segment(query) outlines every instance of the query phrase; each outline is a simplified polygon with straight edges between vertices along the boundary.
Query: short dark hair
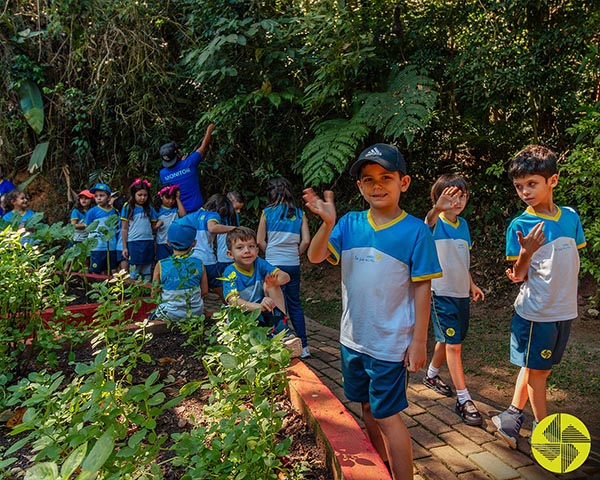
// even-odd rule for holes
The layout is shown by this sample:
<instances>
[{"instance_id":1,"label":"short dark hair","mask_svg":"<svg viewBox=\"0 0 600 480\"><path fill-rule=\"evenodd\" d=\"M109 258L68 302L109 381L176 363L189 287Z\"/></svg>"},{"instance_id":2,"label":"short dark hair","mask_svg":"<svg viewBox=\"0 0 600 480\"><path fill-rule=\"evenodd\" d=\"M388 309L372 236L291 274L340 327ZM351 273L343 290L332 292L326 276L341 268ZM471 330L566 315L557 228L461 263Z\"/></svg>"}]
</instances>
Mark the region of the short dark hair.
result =
<instances>
[{"instance_id":1,"label":"short dark hair","mask_svg":"<svg viewBox=\"0 0 600 480\"><path fill-rule=\"evenodd\" d=\"M438 178L434 184L431 189L431 198L434 204L435 204L441 195L444 189L450 187L454 186L460 189L465 195L469 196L469 187L468 183L465 178L460 175L456 174L443 174Z\"/></svg>"},{"instance_id":2,"label":"short dark hair","mask_svg":"<svg viewBox=\"0 0 600 480\"><path fill-rule=\"evenodd\" d=\"M227 233L226 238L226 242L228 250L231 250L233 245L235 241L240 240L244 241L251 240L256 241L256 233L253 229L246 227L241 226L233 229Z\"/></svg>"},{"instance_id":3,"label":"short dark hair","mask_svg":"<svg viewBox=\"0 0 600 480\"><path fill-rule=\"evenodd\" d=\"M508 166L508 175L511 180L528 175L540 175L547 179L558 173L557 166L557 159L555 154L552 150L540 145L528 145L518 153Z\"/></svg>"}]
</instances>

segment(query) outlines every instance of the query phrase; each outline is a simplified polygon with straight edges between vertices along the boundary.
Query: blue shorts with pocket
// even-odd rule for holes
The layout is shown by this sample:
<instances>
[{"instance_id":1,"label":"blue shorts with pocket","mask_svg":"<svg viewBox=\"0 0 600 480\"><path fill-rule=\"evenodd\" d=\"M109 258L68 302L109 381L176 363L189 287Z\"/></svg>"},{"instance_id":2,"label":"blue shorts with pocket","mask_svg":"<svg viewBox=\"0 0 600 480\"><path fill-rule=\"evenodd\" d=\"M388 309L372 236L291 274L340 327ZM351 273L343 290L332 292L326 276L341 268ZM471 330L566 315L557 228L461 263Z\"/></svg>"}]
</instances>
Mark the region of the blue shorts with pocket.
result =
<instances>
[{"instance_id":1,"label":"blue shorts with pocket","mask_svg":"<svg viewBox=\"0 0 600 480\"><path fill-rule=\"evenodd\" d=\"M106 273L108 269L108 260L110 260L110 269L115 270L119 268L116 251L112 250L108 252L105 250L100 251L91 251L90 264L89 271L92 273Z\"/></svg>"},{"instance_id":2,"label":"blue shorts with pocket","mask_svg":"<svg viewBox=\"0 0 600 480\"><path fill-rule=\"evenodd\" d=\"M535 322L527 320L514 313L511 324L510 362L516 365L536 370L551 370L553 365L558 364L561 360L567 344L571 328L572 320L551 322Z\"/></svg>"},{"instance_id":3,"label":"blue shorts with pocket","mask_svg":"<svg viewBox=\"0 0 600 480\"><path fill-rule=\"evenodd\" d=\"M436 341L449 344L460 344L464 341L469 327L470 305L470 300L468 297L464 298L459 298L435 295L432 291L431 310L431 318L434 329L434 337Z\"/></svg>"},{"instance_id":4,"label":"blue shorts with pocket","mask_svg":"<svg viewBox=\"0 0 600 480\"><path fill-rule=\"evenodd\" d=\"M408 377L405 366L403 362L391 362L376 359L368 355L360 353L341 344L341 357L344 394L351 401L365 403L369 403L373 417L377 419L387 418L398 413L408 407L406 392Z\"/></svg>"}]
</instances>

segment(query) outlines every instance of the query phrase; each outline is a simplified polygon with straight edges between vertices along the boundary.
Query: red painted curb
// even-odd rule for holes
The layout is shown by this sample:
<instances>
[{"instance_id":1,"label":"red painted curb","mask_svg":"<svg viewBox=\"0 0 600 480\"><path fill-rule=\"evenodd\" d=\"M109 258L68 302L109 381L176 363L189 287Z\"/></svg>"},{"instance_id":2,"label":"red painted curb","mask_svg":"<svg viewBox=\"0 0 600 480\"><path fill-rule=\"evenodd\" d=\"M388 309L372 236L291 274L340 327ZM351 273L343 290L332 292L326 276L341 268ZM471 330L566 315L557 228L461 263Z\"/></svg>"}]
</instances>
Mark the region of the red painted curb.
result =
<instances>
[{"instance_id":1,"label":"red painted curb","mask_svg":"<svg viewBox=\"0 0 600 480\"><path fill-rule=\"evenodd\" d=\"M339 400L302 361L295 359L287 370L287 374L289 381L289 396L294 407L302 413L318 441L324 444L327 455L327 460L334 473L336 480L390 480L390 476L386 467L369 440L356 421Z\"/></svg>"}]
</instances>

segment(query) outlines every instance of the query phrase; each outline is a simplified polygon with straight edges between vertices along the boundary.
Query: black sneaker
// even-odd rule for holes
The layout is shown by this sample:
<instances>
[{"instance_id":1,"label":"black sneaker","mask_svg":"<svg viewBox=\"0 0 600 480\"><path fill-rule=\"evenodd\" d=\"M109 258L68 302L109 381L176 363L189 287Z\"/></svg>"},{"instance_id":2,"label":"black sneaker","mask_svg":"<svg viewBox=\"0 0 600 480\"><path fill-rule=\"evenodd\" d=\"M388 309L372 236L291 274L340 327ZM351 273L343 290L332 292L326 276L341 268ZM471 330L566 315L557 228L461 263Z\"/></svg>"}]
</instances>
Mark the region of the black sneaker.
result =
<instances>
[{"instance_id":1,"label":"black sneaker","mask_svg":"<svg viewBox=\"0 0 600 480\"><path fill-rule=\"evenodd\" d=\"M461 404L457 401L455 409L456 413L462 418L465 424L472 426L478 426L482 424L482 418L475 405L472 400L468 400Z\"/></svg>"},{"instance_id":2,"label":"black sneaker","mask_svg":"<svg viewBox=\"0 0 600 480\"><path fill-rule=\"evenodd\" d=\"M451 388L444 383L438 375L434 377L429 378L426 374L423 380L423 384L429 388L444 396L448 397L452 396L452 392Z\"/></svg>"}]
</instances>

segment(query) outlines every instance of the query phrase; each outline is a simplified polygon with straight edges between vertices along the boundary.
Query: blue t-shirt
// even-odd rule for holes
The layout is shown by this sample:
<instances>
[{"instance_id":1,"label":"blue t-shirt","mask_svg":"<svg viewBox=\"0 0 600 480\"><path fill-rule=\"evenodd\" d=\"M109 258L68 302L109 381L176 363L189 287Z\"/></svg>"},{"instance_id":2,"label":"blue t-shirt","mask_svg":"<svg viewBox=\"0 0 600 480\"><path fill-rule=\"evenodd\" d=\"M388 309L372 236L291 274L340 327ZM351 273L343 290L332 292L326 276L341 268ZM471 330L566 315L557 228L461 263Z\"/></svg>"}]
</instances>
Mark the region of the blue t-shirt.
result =
<instances>
[{"instance_id":1,"label":"blue t-shirt","mask_svg":"<svg viewBox=\"0 0 600 480\"><path fill-rule=\"evenodd\" d=\"M198 150L189 155L184 159L178 160L174 166L170 168L163 167L159 173L160 180L163 185L168 184L178 184L180 187L180 199L187 212L194 212L204 205L203 198L201 193L198 175L198 166L202 157Z\"/></svg>"},{"instance_id":2,"label":"blue t-shirt","mask_svg":"<svg viewBox=\"0 0 600 480\"><path fill-rule=\"evenodd\" d=\"M404 212L395 219L383 225L375 225L369 211L350 212L340 218L329 238L330 262L336 264L341 261L342 273L342 305L343 309L340 332L340 342L347 347L380 360L395 362L402 362L413 335L415 319L414 289L413 282L425 281L442 275L432 234L429 227L422 221Z\"/></svg>"},{"instance_id":3,"label":"blue t-shirt","mask_svg":"<svg viewBox=\"0 0 600 480\"><path fill-rule=\"evenodd\" d=\"M263 212L265 219L267 238L267 245L265 253L265 257L268 262L274 265L289 266L296 266L300 265L300 261L298 249L301 238L301 233L303 212L299 209L295 207L293 216L288 219L288 213L289 207L285 205L278 205L265 208Z\"/></svg>"},{"instance_id":4,"label":"blue t-shirt","mask_svg":"<svg viewBox=\"0 0 600 480\"><path fill-rule=\"evenodd\" d=\"M234 263L226 268L223 275L227 278L235 271L235 276L229 280L223 280L223 294L226 300L233 295L239 295L239 298L251 302L260 303L265 296L263 286L266 277L270 274L280 270L261 258L257 257L250 272L240 268Z\"/></svg>"},{"instance_id":5,"label":"blue t-shirt","mask_svg":"<svg viewBox=\"0 0 600 480\"><path fill-rule=\"evenodd\" d=\"M102 239L103 233L101 233L102 227L106 227L107 221L114 216L118 218L118 213L114 208L110 207L107 209L96 205L87 212L85 218L85 225L88 226L98 219L99 223L95 231L89 233L89 238L96 238L98 242L95 247L93 247L92 251L97 251L116 250L118 228L118 224L114 229L115 235L107 242Z\"/></svg>"},{"instance_id":6,"label":"blue t-shirt","mask_svg":"<svg viewBox=\"0 0 600 480\"><path fill-rule=\"evenodd\" d=\"M459 216L454 224L441 213L436 223L432 230L438 256L443 272L443 277L431 279L431 289L437 295L458 298L470 298L470 278L469 273L471 240L468 225L465 219Z\"/></svg>"},{"instance_id":7,"label":"blue t-shirt","mask_svg":"<svg viewBox=\"0 0 600 480\"><path fill-rule=\"evenodd\" d=\"M0 184L0 195L16 189L17 188L13 183L8 180L4 179Z\"/></svg>"},{"instance_id":8,"label":"blue t-shirt","mask_svg":"<svg viewBox=\"0 0 600 480\"><path fill-rule=\"evenodd\" d=\"M153 240L154 239L152 227L152 223L156 222L156 211L152 208L149 209L149 214L147 215L142 206L135 205L132 219L129 218L130 207L129 203L125 203L121 212L121 220L127 222L128 222L128 242Z\"/></svg>"},{"instance_id":9,"label":"blue t-shirt","mask_svg":"<svg viewBox=\"0 0 600 480\"><path fill-rule=\"evenodd\" d=\"M514 304L516 313L526 320L540 322L550 322L570 320L577 317L577 291L580 262L578 250L586 246L586 241L579 217L571 207L559 207L556 215L552 217L535 213L529 206L521 215L512 220L506 232L506 258L510 261L517 261L521 247L518 241L517 230L525 237L537 223L543 222L543 232L546 238L545 243L532 255L526 280L521 284L519 293Z\"/></svg>"},{"instance_id":10,"label":"blue t-shirt","mask_svg":"<svg viewBox=\"0 0 600 480\"><path fill-rule=\"evenodd\" d=\"M21 220L20 221L19 226L23 226L27 220L28 220L36 213L32 210L26 210L26 212L21 216ZM13 216L13 214L15 215L19 214L13 210L11 210L2 217L5 221L10 222Z\"/></svg>"}]
</instances>

